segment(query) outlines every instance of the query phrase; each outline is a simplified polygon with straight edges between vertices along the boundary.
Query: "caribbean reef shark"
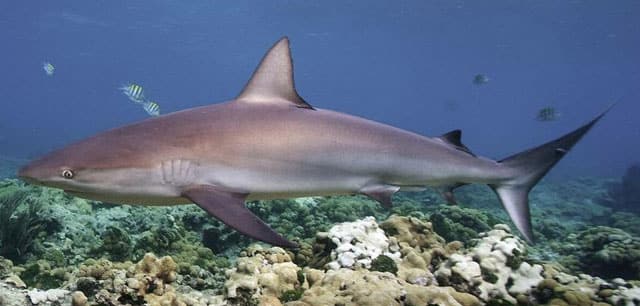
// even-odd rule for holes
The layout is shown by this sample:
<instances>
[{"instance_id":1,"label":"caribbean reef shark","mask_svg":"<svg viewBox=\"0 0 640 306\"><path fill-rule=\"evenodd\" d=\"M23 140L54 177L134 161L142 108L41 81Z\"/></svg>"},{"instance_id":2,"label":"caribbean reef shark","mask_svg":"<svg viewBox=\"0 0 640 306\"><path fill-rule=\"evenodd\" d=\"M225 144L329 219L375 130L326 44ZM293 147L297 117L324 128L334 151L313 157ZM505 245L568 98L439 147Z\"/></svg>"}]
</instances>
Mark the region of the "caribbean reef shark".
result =
<instances>
[{"instance_id":1,"label":"caribbean reef shark","mask_svg":"<svg viewBox=\"0 0 640 306\"><path fill-rule=\"evenodd\" d=\"M114 203L161 205L195 203L211 215L243 234L274 245L288 247L297 246L276 232L245 207L247 200L347 194L364 194L388 207L392 205L391 196L400 190L414 190L427 187L438 187L453 203L453 188L472 183L487 184L495 191L517 228L529 242L534 241L528 202L528 192L592 127L604 113L572 132L550 142L498 161L476 156L461 141L461 131L455 130L433 139L387 125L342 113L315 108L299 96L295 88L289 42L286 37L278 41L267 53L240 94L232 101L189 109L145 120L101 133L48 154L20 169L18 175L28 182L62 189L75 196Z\"/></svg>"}]
</instances>

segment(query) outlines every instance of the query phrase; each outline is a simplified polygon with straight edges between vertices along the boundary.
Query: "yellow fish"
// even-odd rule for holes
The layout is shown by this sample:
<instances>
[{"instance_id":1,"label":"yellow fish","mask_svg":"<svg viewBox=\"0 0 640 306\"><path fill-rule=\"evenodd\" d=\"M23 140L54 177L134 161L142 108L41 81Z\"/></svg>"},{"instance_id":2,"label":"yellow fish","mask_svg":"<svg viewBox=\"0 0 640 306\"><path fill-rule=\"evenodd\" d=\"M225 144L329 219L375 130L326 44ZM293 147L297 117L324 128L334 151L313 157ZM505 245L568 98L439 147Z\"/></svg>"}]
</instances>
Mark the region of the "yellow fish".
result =
<instances>
[{"instance_id":1,"label":"yellow fish","mask_svg":"<svg viewBox=\"0 0 640 306\"><path fill-rule=\"evenodd\" d=\"M143 87L137 84L131 83L120 88L121 91L132 101L136 103L144 103L145 101L144 93L143 91Z\"/></svg>"},{"instance_id":2,"label":"yellow fish","mask_svg":"<svg viewBox=\"0 0 640 306\"><path fill-rule=\"evenodd\" d=\"M148 101L143 104L143 108L149 115L154 116L158 116L160 115L160 111L159 106L157 103L150 101Z\"/></svg>"}]
</instances>

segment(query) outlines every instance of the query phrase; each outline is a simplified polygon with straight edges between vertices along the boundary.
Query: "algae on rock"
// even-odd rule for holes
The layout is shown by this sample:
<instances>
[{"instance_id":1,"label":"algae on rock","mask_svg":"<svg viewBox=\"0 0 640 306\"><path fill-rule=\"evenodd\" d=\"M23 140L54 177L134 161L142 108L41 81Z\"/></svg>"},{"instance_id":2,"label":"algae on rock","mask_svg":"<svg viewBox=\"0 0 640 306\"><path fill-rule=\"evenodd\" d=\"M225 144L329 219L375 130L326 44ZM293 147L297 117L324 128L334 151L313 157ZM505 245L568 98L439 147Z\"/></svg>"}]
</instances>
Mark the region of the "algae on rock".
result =
<instances>
[{"instance_id":1,"label":"algae on rock","mask_svg":"<svg viewBox=\"0 0 640 306\"><path fill-rule=\"evenodd\" d=\"M6 180L0 187L0 255L17 262L22 262L26 260L29 253L34 245L36 238L39 234L49 227L54 228L57 221L44 217L42 202L33 199L30 195L31 187L26 187L14 180Z\"/></svg>"},{"instance_id":2,"label":"algae on rock","mask_svg":"<svg viewBox=\"0 0 640 306\"><path fill-rule=\"evenodd\" d=\"M431 213L429 220L432 224L435 231L447 241L460 241L466 244L478 236L478 233L489 231L493 225L500 223L498 220L476 209L445 205L440 205L437 210Z\"/></svg>"},{"instance_id":3,"label":"algae on rock","mask_svg":"<svg viewBox=\"0 0 640 306\"><path fill-rule=\"evenodd\" d=\"M632 236L624 231L619 229L601 226L597 226L585 230L570 236L571 243L565 245L563 251L569 255L569 261L572 257L577 269L589 274L606 278L614 278L619 277L629 279L640 279L640 238Z\"/></svg>"},{"instance_id":4,"label":"algae on rock","mask_svg":"<svg viewBox=\"0 0 640 306\"><path fill-rule=\"evenodd\" d=\"M237 260L236 266L234 268L227 270L226 295L232 302L236 299L242 298L246 298L243 293L247 293L252 297L257 299L264 295L276 297L280 297L287 292L304 287L299 281L298 272L302 269L293 263L290 256L283 249L276 247L264 249L258 245L251 245Z\"/></svg>"}]
</instances>

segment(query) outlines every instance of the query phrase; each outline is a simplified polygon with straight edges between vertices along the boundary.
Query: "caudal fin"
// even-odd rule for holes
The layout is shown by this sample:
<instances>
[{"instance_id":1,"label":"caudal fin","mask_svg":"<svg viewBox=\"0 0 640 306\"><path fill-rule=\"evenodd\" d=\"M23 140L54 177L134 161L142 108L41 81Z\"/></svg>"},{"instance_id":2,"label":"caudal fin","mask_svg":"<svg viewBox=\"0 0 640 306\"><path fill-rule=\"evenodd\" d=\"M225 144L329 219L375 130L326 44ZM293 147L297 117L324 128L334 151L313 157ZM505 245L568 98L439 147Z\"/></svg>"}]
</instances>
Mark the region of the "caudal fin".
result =
<instances>
[{"instance_id":1,"label":"caudal fin","mask_svg":"<svg viewBox=\"0 0 640 306\"><path fill-rule=\"evenodd\" d=\"M504 207L507 211L511 219L527 241L533 244L533 236L529 206L528 201L528 193L536 184L579 140L608 112L611 107L583 126L559 138L536 147L503 159L499 163L508 168L514 171L513 179L497 184L491 184L489 185L499 197Z\"/></svg>"}]
</instances>

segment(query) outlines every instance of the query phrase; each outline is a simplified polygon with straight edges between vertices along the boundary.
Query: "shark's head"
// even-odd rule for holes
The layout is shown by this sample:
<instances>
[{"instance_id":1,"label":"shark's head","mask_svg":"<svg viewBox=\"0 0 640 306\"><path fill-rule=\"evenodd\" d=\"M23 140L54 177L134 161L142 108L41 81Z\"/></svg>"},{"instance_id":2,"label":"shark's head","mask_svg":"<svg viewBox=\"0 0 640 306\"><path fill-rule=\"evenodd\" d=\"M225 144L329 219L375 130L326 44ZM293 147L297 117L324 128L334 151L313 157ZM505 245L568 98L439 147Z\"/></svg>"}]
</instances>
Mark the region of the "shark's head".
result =
<instances>
[{"instance_id":1,"label":"shark's head","mask_svg":"<svg viewBox=\"0 0 640 306\"><path fill-rule=\"evenodd\" d=\"M33 161L20 169L17 175L23 180L33 184L40 185L74 191L82 191L87 189L94 183L91 175L86 174L93 171L95 167L87 163L87 157L92 156L93 152L87 152L86 147L78 148L78 144L52 152L38 159ZM78 149L82 149L82 153L87 155L79 154Z\"/></svg>"},{"instance_id":2,"label":"shark's head","mask_svg":"<svg viewBox=\"0 0 640 306\"><path fill-rule=\"evenodd\" d=\"M62 189L71 194L87 198L100 199L100 195L108 194L116 199L129 193L133 182L146 181L139 180L144 171L140 167L145 163L137 163L136 156L142 155L133 143L111 131L84 140L52 152L26 165L19 170L18 175L23 180L33 184ZM137 186L142 188L147 186Z\"/></svg>"}]
</instances>

